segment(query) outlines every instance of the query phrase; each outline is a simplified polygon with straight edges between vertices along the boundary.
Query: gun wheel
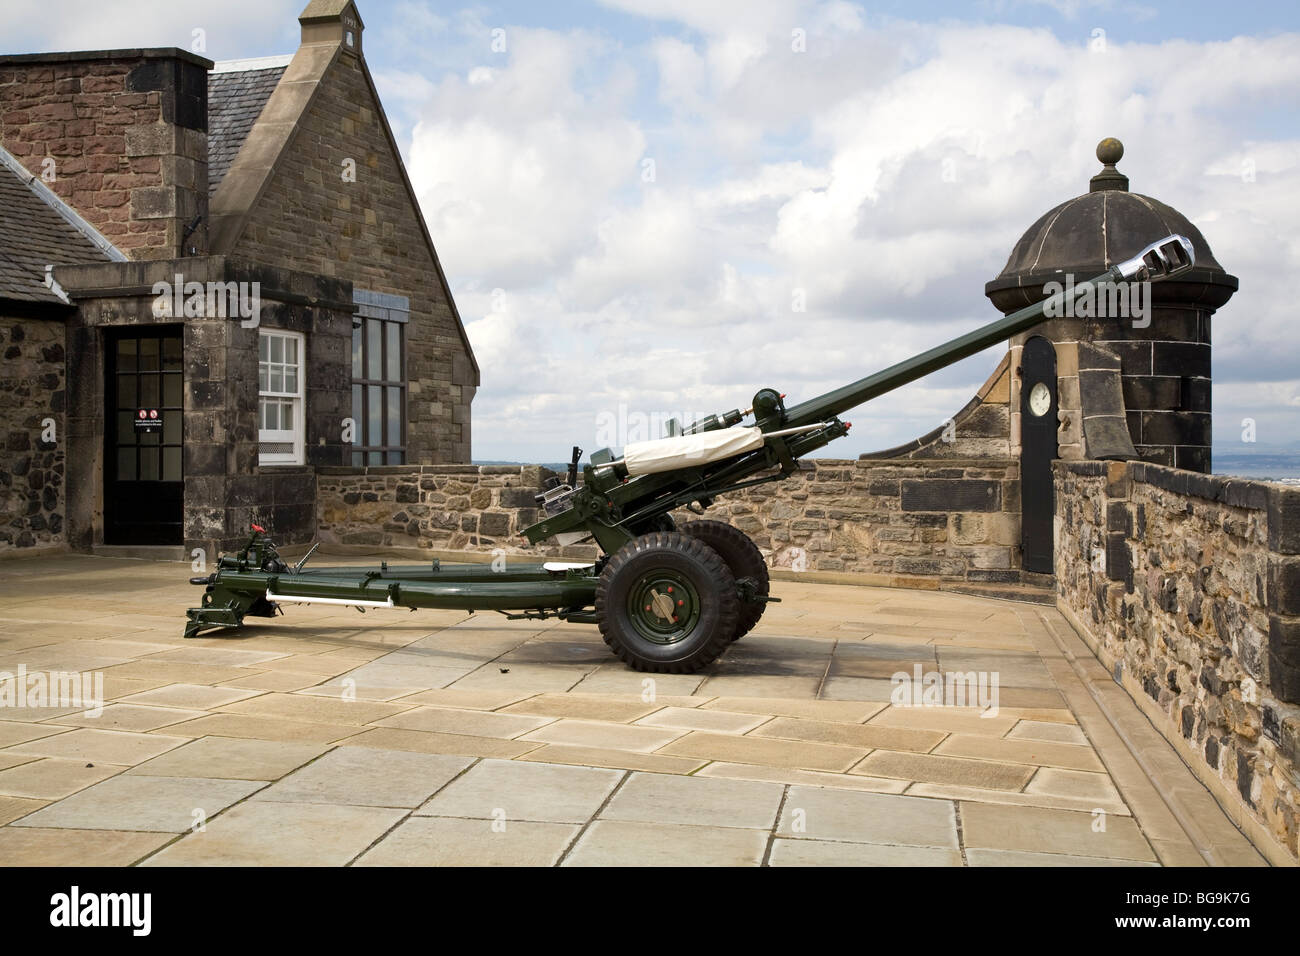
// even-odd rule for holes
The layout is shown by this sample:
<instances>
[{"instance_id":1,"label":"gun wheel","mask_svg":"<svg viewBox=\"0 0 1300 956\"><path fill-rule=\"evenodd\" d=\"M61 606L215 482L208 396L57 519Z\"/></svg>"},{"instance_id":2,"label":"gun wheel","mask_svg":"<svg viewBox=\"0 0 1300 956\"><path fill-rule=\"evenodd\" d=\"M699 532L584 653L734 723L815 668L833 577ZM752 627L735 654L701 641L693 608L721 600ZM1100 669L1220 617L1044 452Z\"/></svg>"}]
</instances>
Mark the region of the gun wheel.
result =
<instances>
[{"instance_id":1,"label":"gun wheel","mask_svg":"<svg viewBox=\"0 0 1300 956\"><path fill-rule=\"evenodd\" d=\"M599 578L595 598L596 617L604 641L618 657L636 670L666 673L693 673L707 666L729 645L736 631L740 604L734 577L722 557L699 538L676 532L655 532L638 537L611 556Z\"/></svg>"},{"instance_id":2,"label":"gun wheel","mask_svg":"<svg viewBox=\"0 0 1300 956\"><path fill-rule=\"evenodd\" d=\"M706 543L725 561L742 591L758 597L766 597L770 592L770 577L766 562L758 548L745 533L725 523L711 520L687 522L680 527L681 533L694 537ZM738 624L733 640L738 639L752 630L763 614L768 602L761 600L747 600L741 597Z\"/></svg>"}]
</instances>

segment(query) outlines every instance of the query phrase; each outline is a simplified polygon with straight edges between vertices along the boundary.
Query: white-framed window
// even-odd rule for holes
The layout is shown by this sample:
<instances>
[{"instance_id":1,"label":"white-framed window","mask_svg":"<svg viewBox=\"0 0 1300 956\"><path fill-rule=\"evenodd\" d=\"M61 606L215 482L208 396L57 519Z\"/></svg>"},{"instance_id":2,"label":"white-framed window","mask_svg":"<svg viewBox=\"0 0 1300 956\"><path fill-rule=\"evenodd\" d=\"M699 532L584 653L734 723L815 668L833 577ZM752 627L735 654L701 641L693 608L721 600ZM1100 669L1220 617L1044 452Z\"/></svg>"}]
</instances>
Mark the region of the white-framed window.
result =
<instances>
[{"instance_id":1,"label":"white-framed window","mask_svg":"<svg viewBox=\"0 0 1300 956\"><path fill-rule=\"evenodd\" d=\"M302 333L272 330L259 332L259 357L258 372L259 394L258 424L259 432L259 463L263 465L304 464L305 430L304 398L305 342Z\"/></svg>"}]
</instances>

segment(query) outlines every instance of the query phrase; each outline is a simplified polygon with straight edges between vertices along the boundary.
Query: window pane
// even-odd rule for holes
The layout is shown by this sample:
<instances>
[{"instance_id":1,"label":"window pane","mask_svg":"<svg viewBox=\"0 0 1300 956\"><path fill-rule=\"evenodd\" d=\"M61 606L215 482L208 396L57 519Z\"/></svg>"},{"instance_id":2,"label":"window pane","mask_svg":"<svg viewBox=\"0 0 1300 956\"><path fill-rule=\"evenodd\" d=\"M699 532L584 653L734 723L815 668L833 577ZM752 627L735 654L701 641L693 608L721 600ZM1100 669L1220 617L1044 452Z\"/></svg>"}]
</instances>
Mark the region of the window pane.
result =
<instances>
[{"instance_id":1,"label":"window pane","mask_svg":"<svg viewBox=\"0 0 1300 956\"><path fill-rule=\"evenodd\" d=\"M270 336L264 333L259 335L259 361L264 362L268 360L269 356L269 342Z\"/></svg>"},{"instance_id":2,"label":"window pane","mask_svg":"<svg viewBox=\"0 0 1300 956\"><path fill-rule=\"evenodd\" d=\"M382 378L382 332L381 323L374 319L366 319L367 329L367 379L378 380Z\"/></svg>"},{"instance_id":3,"label":"window pane","mask_svg":"<svg viewBox=\"0 0 1300 956\"><path fill-rule=\"evenodd\" d=\"M182 425L183 417L181 412L171 411L164 414L163 442L169 444L180 444L182 440Z\"/></svg>"},{"instance_id":4,"label":"window pane","mask_svg":"<svg viewBox=\"0 0 1300 956\"><path fill-rule=\"evenodd\" d=\"M180 373L168 373L163 376L163 405L172 408L179 408L182 404L182 377Z\"/></svg>"},{"instance_id":5,"label":"window pane","mask_svg":"<svg viewBox=\"0 0 1300 956\"><path fill-rule=\"evenodd\" d=\"M118 388L118 408L134 410L137 406L137 375L131 374L118 376L117 384Z\"/></svg>"},{"instance_id":6,"label":"window pane","mask_svg":"<svg viewBox=\"0 0 1300 956\"><path fill-rule=\"evenodd\" d=\"M269 370L269 380L268 387L271 392L280 392L284 390L284 373L283 366L277 365L272 365Z\"/></svg>"},{"instance_id":7,"label":"window pane","mask_svg":"<svg viewBox=\"0 0 1300 956\"><path fill-rule=\"evenodd\" d=\"M364 463L364 456L362 452L354 452L351 457L351 463L353 467L361 467Z\"/></svg>"},{"instance_id":8,"label":"window pane","mask_svg":"<svg viewBox=\"0 0 1300 956\"><path fill-rule=\"evenodd\" d=\"M144 338L139 340L140 350L140 371L151 371L159 369L159 339Z\"/></svg>"},{"instance_id":9,"label":"window pane","mask_svg":"<svg viewBox=\"0 0 1300 956\"><path fill-rule=\"evenodd\" d=\"M282 336L275 335L270 337L270 343L269 360L273 363L282 363L284 360L284 340Z\"/></svg>"},{"instance_id":10,"label":"window pane","mask_svg":"<svg viewBox=\"0 0 1300 956\"><path fill-rule=\"evenodd\" d=\"M162 481L182 481L181 464L181 449L177 447L163 449L162 468Z\"/></svg>"},{"instance_id":11,"label":"window pane","mask_svg":"<svg viewBox=\"0 0 1300 956\"><path fill-rule=\"evenodd\" d=\"M398 446L402 445L401 436L401 389L397 387L386 387L387 397L387 439L385 443L390 446Z\"/></svg>"},{"instance_id":12,"label":"window pane","mask_svg":"<svg viewBox=\"0 0 1300 956\"><path fill-rule=\"evenodd\" d=\"M140 375L140 401L142 407L153 409L159 405L160 393L159 377L155 375Z\"/></svg>"},{"instance_id":13,"label":"window pane","mask_svg":"<svg viewBox=\"0 0 1300 956\"><path fill-rule=\"evenodd\" d=\"M358 431L363 427L362 396L362 386L358 385L354 385L352 389L352 407L353 433L353 443L358 444L363 444L362 436Z\"/></svg>"},{"instance_id":14,"label":"window pane","mask_svg":"<svg viewBox=\"0 0 1300 956\"><path fill-rule=\"evenodd\" d=\"M140 449L140 480L153 481L159 480L160 476L160 449Z\"/></svg>"},{"instance_id":15,"label":"window pane","mask_svg":"<svg viewBox=\"0 0 1300 956\"><path fill-rule=\"evenodd\" d=\"M120 444L134 444L133 424L134 416L133 411L126 410L116 412L117 436L117 442Z\"/></svg>"},{"instance_id":16,"label":"window pane","mask_svg":"<svg viewBox=\"0 0 1300 956\"><path fill-rule=\"evenodd\" d=\"M386 377L388 381L402 381L401 342L401 325L397 323L386 323L387 350L386 355Z\"/></svg>"},{"instance_id":17,"label":"window pane","mask_svg":"<svg viewBox=\"0 0 1300 956\"><path fill-rule=\"evenodd\" d=\"M281 418L281 429L290 430L294 428L294 423L295 417L294 413L295 403L291 402L283 402L280 410Z\"/></svg>"},{"instance_id":18,"label":"window pane","mask_svg":"<svg viewBox=\"0 0 1300 956\"><path fill-rule=\"evenodd\" d=\"M296 338L288 337L284 337L285 357L285 362L289 364L296 365L298 361L297 354L297 348L298 342Z\"/></svg>"},{"instance_id":19,"label":"window pane","mask_svg":"<svg viewBox=\"0 0 1300 956\"><path fill-rule=\"evenodd\" d=\"M182 342L179 337L170 337L163 340L163 368L169 370L177 370L181 369Z\"/></svg>"},{"instance_id":20,"label":"window pane","mask_svg":"<svg viewBox=\"0 0 1300 956\"><path fill-rule=\"evenodd\" d=\"M404 464L404 453L399 451L387 452L387 464L392 465L399 465Z\"/></svg>"},{"instance_id":21,"label":"window pane","mask_svg":"<svg viewBox=\"0 0 1300 956\"><path fill-rule=\"evenodd\" d=\"M118 448L117 473L118 480L136 480L136 449L132 447Z\"/></svg>"},{"instance_id":22,"label":"window pane","mask_svg":"<svg viewBox=\"0 0 1300 956\"><path fill-rule=\"evenodd\" d=\"M296 394L298 390L297 370L295 366L286 366L284 373L284 391Z\"/></svg>"},{"instance_id":23,"label":"window pane","mask_svg":"<svg viewBox=\"0 0 1300 956\"><path fill-rule=\"evenodd\" d=\"M121 372L135 371L137 367L136 348L138 340L129 338L118 339L117 346L117 370Z\"/></svg>"},{"instance_id":24,"label":"window pane","mask_svg":"<svg viewBox=\"0 0 1300 956\"><path fill-rule=\"evenodd\" d=\"M360 326L354 326L352 338L352 374L354 378L362 378L362 334Z\"/></svg>"},{"instance_id":25,"label":"window pane","mask_svg":"<svg viewBox=\"0 0 1300 956\"><path fill-rule=\"evenodd\" d=\"M273 403L267 400L262 400L260 408L260 420L259 427L262 429L270 429L278 427L275 423L278 419L276 407Z\"/></svg>"},{"instance_id":26,"label":"window pane","mask_svg":"<svg viewBox=\"0 0 1300 956\"><path fill-rule=\"evenodd\" d=\"M267 391L268 385L268 367L264 364L260 364L258 373L259 393Z\"/></svg>"},{"instance_id":27,"label":"window pane","mask_svg":"<svg viewBox=\"0 0 1300 956\"><path fill-rule=\"evenodd\" d=\"M367 458L367 465L382 465L384 456L383 452L369 452Z\"/></svg>"},{"instance_id":28,"label":"window pane","mask_svg":"<svg viewBox=\"0 0 1300 956\"><path fill-rule=\"evenodd\" d=\"M382 420L382 389L378 386L367 386L368 420L363 444L370 445L379 445L383 443ZM381 462L370 462L375 465Z\"/></svg>"}]
</instances>

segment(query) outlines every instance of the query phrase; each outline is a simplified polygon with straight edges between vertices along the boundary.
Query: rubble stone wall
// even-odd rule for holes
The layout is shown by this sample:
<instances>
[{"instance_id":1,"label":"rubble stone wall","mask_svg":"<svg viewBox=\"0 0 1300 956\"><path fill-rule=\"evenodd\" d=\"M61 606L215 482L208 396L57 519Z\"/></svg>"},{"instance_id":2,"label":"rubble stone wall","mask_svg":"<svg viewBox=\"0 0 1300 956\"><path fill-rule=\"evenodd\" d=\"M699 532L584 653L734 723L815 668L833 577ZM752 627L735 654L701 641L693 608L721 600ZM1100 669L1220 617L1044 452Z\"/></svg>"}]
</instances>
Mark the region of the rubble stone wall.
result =
<instances>
[{"instance_id":1,"label":"rubble stone wall","mask_svg":"<svg viewBox=\"0 0 1300 956\"><path fill-rule=\"evenodd\" d=\"M0 438L5 446L0 466L0 553L21 549L60 547L65 545L64 471L65 457L63 439L66 424L65 357L65 331L63 321L0 317L0 347L3 351L3 362L0 366Z\"/></svg>"},{"instance_id":2,"label":"rubble stone wall","mask_svg":"<svg viewBox=\"0 0 1300 956\"><path fill-rule=\"evenodd\" d=\"M1013 460L820 460L804 461L799 472L787 479L730 494L706 511L705 517L726 521L749 534L774 567L909 577L938 577L979 582L1019 582L1019 465ZM453 466L319 469L317 528L328 543L423 549L514 551L585 558L596 554L591 545L561 549L531 548L517 535L539 516L534 498L549 470L536 466ZM678 521L692 520L692 513L680 511Z\"/></svg>"},{"instance_id":3,"label":"rubble stone wall","mask_svg":"<svg viewBox=\"0 0 1300 956\"><path fill-rule=\"evenodd\" d=\"M1300 857L1300 529L1300 488L1206 475L1151 464L1085 461L1056 464L1056 573L1059 605L1117 679L1147 712L1244 829L1260 828L1294 857Z\"/></svg>"}]
</instances>

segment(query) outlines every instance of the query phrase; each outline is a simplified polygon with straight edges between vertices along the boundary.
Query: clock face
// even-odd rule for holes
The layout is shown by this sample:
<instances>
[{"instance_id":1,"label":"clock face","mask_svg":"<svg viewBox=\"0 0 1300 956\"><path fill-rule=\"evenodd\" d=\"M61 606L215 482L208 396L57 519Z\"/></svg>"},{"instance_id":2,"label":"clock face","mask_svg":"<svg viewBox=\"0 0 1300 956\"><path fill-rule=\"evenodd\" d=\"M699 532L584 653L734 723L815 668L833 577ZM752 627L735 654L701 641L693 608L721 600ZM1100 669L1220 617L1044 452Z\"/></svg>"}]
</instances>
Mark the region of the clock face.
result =
<instances>
[{"instance_id":1,"label":"clock face","mask_svg":"<svg viewBox=\"0 0 1300 956\"><path fill-rule=\"evenodd\" d=\"M1052 397L1048 386L1042 382L1038 382L1033 387L1030 393L1028 401L1029 408L1032 414L1040 417L1047 413L1051 406Z\"/></svg>"}]
</instances>

